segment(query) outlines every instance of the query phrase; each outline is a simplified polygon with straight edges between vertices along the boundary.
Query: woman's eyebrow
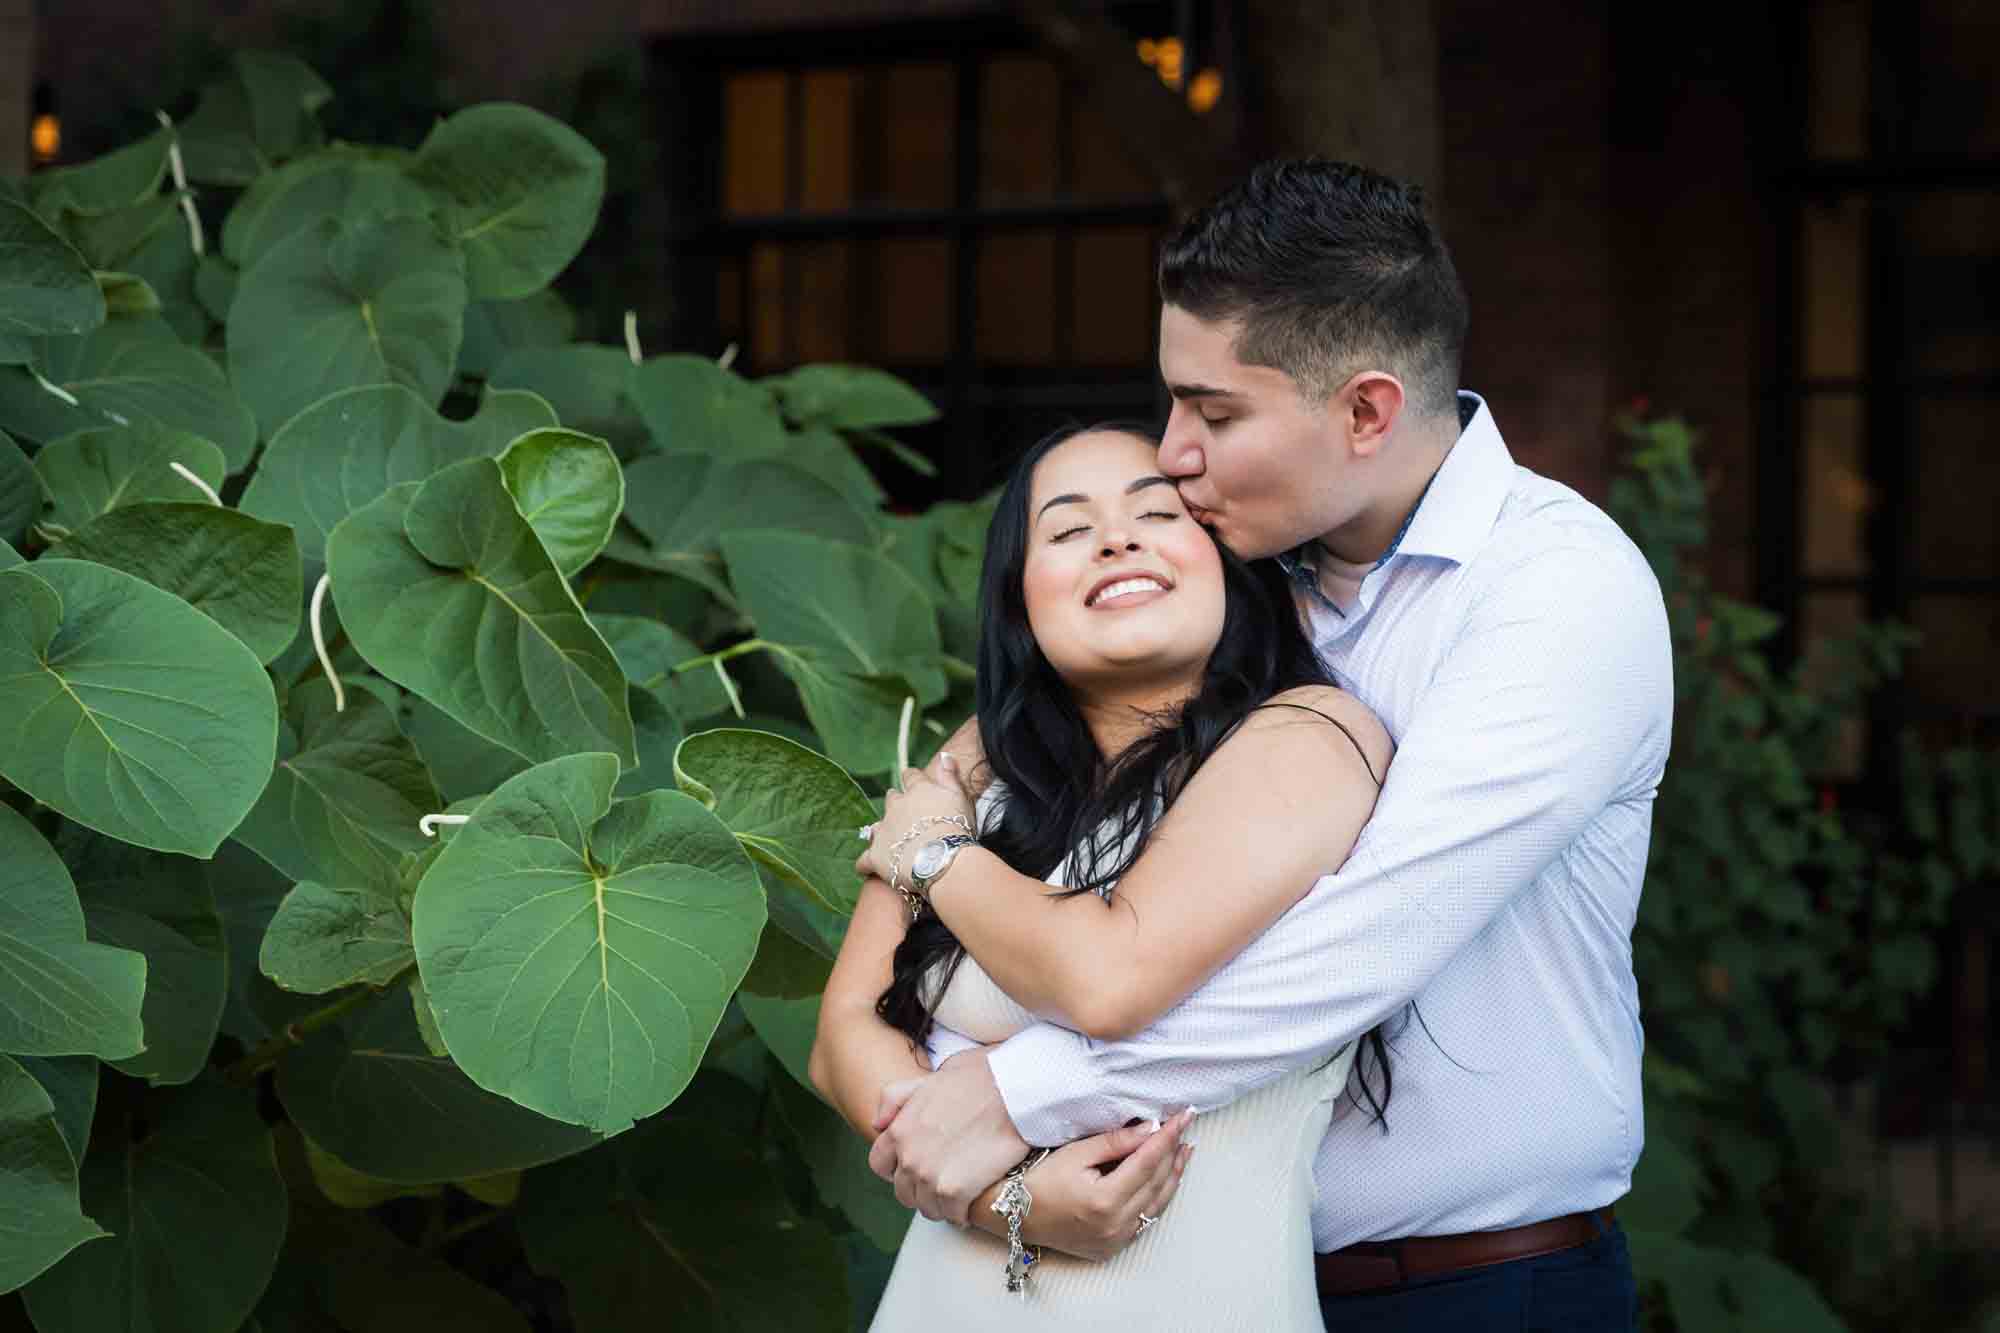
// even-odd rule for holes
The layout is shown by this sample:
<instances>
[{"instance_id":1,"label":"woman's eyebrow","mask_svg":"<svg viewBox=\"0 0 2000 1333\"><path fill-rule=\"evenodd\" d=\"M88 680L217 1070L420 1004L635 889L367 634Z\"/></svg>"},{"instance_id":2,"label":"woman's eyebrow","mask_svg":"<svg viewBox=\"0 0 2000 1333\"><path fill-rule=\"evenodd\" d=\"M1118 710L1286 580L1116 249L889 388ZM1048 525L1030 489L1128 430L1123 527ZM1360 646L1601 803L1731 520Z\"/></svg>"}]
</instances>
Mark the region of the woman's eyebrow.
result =
<instances>
[{"instance_id":1,"label":"woman's eyebrow","mask_svg":"<svg viewBox=\"0 0 2000 1333\"><path fill-rule=\"evenodd\" d=\"M1148 474L1133 481L1124 488L1124 493L1130 495L1153 486L1174 486L1172 479L1160 474ZM1060 504L1089 502L1089 497L1080 493L1066 493L1049 498L1037 512L1035 518L1037 522L1051 508Z\"/></svg>"}]
</instances>

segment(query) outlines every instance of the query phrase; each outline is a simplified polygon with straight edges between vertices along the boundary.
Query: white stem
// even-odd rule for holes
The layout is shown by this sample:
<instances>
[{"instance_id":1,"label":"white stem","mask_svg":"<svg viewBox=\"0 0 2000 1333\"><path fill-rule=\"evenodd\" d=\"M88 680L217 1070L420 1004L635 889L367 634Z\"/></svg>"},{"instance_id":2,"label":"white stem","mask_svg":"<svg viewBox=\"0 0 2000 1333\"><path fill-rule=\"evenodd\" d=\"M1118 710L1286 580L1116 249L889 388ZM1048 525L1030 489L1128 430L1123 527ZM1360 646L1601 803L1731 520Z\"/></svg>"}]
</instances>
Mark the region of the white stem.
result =
<instances>
[{"instance_id":1,"label":"white stem","mask_svg":"<svg viewBox=\"0 0 2000 1333\"><path fill-rule=\"evenodd\" d=\"M898 780L900 784L901 774L910 767L909 744L912 720L916 701L915 696L907 696L902 709L899 723L898 746Z\"/></svg>"},{"instance_id":2,"label":"white stem","mask_svg":"<svg viewBox=\"0 0 2000 1333\"><path fill-rule=\"evenodd\" d=\"M169 465L171 469L201 491L212 504L220 507L222 503L216 491L190 469L178 461L170 461Z\"/></svg>"},{"instance_id":3,"label":"white stem","mask_svg":"<svg viewBox=\"0 0 2000 1333\"><path fill-rule=\"evenodd\" d=\"M638 335L636 310L626 310L624 317L624 333L627 350L631 361L635 366L642 363L642 355Z\"/></svg>"},{"instance_id":4,"label":"white stem","mask_svg":"<svg viewBox=\"0 0 2000 1333\"><path fill-rule=\"evenodd\" d=\"M741 703L739 691L726 669L721 658L712 659L712 664L721 682L736 717L741 721L746 715Z\"/></svg>"},{"instance_id":5,"label":"white stem","mask_svg":"<svg viewBox=\"0 0 2000 1333\"><path fill-rule=\"evenodd\" d=\"M720 368L725 370L730 369L738 355L739 347L736 342L730 342L716 360Z\"/></svg>"},{"instance_id":6,"label":"white stem","mask_svg":"<svg viewBox=\"0 0 2000 1333\"><path fill-rule=\"evenodd\" d=\"M169 162L181 209L189 225L191 247L194 255L201 258L205 253L205 237L186 174L177 135L171 118L162 110L156 110L156 117L171 135L169 142Z\"/></svg>"},{"instance_id":7,"label":"white stem","mask_svg":"<svg viewBox=\"0 0 2000 1333\"><path fill-rule=\"evenodd\" d=\"M420 832L427 837L436 837L438 826L458 826L469 822L470 815L431 814L420 817L419 824Z\"/></svg>"},{"instance_id":8,"label":"white stem","mask_svg":"<svg viewBox=\"0 0 2000 1333\"><path fill-rule=\"evenodd\" d=\"M321 612L324 598L329 588L329 577L323 573L315 585L309 608L309 625L317 657L334 693L336 712L344 711L345 703L344 689L333 665L326 647L321 624Z\"/></svg>"},{"instance_id":9,"label":"white stem","mask_svg":"<svg viewBox=\"0 0 2000 1333\"><path fill-rule=\"evenodd\" d=\"M45 378L40 372L30 367L30 372L42 389L73 407L81 407L79 400L67 390Z\"/></svg>"}]
</instances>

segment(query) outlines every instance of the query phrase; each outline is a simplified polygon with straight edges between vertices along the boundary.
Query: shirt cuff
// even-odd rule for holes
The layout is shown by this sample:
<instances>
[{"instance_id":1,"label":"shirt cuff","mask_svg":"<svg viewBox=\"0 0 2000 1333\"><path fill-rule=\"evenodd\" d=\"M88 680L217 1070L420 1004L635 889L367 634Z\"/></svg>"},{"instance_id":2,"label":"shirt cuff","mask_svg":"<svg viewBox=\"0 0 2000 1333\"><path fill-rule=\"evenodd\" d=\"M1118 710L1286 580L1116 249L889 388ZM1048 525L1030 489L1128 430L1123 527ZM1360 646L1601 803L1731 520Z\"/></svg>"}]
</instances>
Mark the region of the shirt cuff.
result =
<instances>
[{"instance_id":1,"label":"shirt cuff","mask_svg":"<svg viewBox=\"0 0 2000 1333\"><path fill-rule=\"evenodd\" d=\"M1095 1068L1091 1040L1066 1029L1046 1023L1031 1026L988 1051L988 1064L1006 1110L1023 1140L1036 1147L1052 1147L1120 1127L1132 1119L1158 1118L1159 1110L1096 1089L1103 1075Z\"/></svg>"}]
</instances>

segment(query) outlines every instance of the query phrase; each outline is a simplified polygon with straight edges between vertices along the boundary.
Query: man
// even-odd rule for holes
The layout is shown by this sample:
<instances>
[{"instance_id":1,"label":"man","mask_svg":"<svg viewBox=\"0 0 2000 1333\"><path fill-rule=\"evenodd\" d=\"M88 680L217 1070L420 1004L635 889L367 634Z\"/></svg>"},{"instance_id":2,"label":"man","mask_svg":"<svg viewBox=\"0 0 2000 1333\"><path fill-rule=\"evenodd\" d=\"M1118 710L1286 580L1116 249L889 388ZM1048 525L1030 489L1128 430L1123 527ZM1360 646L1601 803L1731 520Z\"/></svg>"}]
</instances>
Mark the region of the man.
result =
<instances>
[{"instance_id":1,"label":"man","mask_svg":"<svg viewBox=\"0 0 2000 1333\"><path fill-rule=\"evenodd\" d=\"M1375 812L1348 862L1301 901L1320 929L1316 953L1232 982L1226 1010L1197 994L1133 1040L1098 1043L1048 1024L953 1058L928 1079L889 1091L870 1161L928 1215L955 1220L1032 1145L1056 1145L1189 1106L1217 1106L1391 1021L1393 1093L1385 1124L1345 1096L1317 1158L1314 1227L1323 1310L1328 1329L1630 1329L1636 1313L1629 1255L1608 1207L1626 1191L1643 1143L1639 1012L1628 947L1647 857L1651 806L1668 750L1672 702L1670 648L1659 590L1640 554L1605 515L1569 490L1514 465L1484 402L1455 388L1467 319L1463 290L1417 190L1351 165L1305 161L1268 164L1186 224L1161 254L1161 370L1174 401L1159 459L1197 517L1243 556L1282 556L1294 573L1315 642L1340 679L1381 717L1399 746Z\"/></svg>"}]
</instances>

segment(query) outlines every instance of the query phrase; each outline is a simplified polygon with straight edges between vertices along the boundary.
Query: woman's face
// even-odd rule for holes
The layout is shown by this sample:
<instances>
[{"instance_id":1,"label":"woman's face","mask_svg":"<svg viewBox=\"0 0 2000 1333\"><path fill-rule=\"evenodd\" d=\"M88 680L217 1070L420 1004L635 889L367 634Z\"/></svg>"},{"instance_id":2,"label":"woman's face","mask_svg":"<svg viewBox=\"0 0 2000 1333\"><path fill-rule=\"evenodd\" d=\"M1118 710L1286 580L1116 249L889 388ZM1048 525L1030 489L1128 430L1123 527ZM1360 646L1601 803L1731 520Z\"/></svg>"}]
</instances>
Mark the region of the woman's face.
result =
<instances>
[{"instance_id":1,"label":"woman's face","mask_svg":"<svg viewBox=\"0 0 2000 1333\"><path fill-rule=\"evenodd\" d=\"M1123 432L1099 431L1078 435L1053 449L1036 465L1031 483L1023 592L1031 629L1044 655L1070 686L1095 693L1197 684L1224 623L1225 595L1221 561L1212 538L1189 517L1172 481L1159 472L1152 442Z\"/></svg>"}]
</instances>

